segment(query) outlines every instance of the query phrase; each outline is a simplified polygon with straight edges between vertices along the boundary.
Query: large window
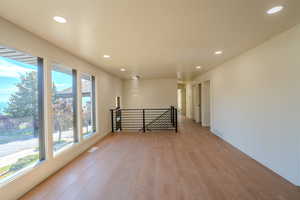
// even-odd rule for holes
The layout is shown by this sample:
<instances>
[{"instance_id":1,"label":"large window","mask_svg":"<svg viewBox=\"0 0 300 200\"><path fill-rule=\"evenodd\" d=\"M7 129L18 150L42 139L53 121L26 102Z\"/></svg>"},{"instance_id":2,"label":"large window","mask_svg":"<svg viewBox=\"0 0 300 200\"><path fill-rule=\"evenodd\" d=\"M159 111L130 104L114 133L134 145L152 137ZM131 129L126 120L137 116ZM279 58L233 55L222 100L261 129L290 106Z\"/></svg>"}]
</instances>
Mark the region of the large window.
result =
<instances>
[{"instance_id":1,"label":"large window","mask_svg":"<svg viewBox=\"0 0 300 200\"><path fill-rule=\"evenodd\" d=\"M95 115L95 81L94 77L86 74L81 74L80 78L81 80L81 93L82 101L81 99L82 111L82 128L83 138L85 139L89 137L95 133L96 132Z\"/></svg>"},{"instance_id":2,"label":"large window","mask_svg":"<svg viewBox=\"0 0 300 200\"><path fill-rule=\"evenodd\" d=\"M0 46L0 185L12 177L34 166L40 161L46 159L45 134L52 134L53 142L53 151L54 155L71 146L75 143L79 141L79 132L82 133L82 137L85 139L96 133L95 90L95 77L91 75L81 73L77 78L77 71L59 64L53 64L50 70L44 71L42 58L32 56L22 52L2 46ZM51 79L46 86L52 87L51 95L51 109L45 111L51 112L52 116L48 122L52 122L52 132L44 129L44 96L48 96L44 93L44 77L51 74ZM77 118L81 118L82 129L78 130ZM77 112L78 106L77 101L81 101L81 112ZM77 88L77 80L80 81L81 88ZM82 99L77 99L79 95ZM53 156L50 152L49 156Z\"/></svg>"},{"instance_id":3,"label":"large window","mask_svg":"<svg viewBox=\"0 0 300 200\"><path fill-rule=\"evenodd\" d=\"M53 151L56 153L61 150L69 146L78 141L77 135L76 114L76 105L77 99L76 90L76 71L65 67L61 65L55 64L53 67L51 75L52 77L52 110L53 116L52 115L53 122Z\"/></svg>"},{"instance_id":4,"label":"large window","mask_svg":"<svg viewBox=\"0 0 300 200\"><path fill-rule=\"evenodd\" d=\"M43 63L42 59L24 53L16 50L0 46L0 183L17 174L26 168L28 168L34 165L40 160L45 159L45 154L43 130Z\"/></svg>"}]
</instances>

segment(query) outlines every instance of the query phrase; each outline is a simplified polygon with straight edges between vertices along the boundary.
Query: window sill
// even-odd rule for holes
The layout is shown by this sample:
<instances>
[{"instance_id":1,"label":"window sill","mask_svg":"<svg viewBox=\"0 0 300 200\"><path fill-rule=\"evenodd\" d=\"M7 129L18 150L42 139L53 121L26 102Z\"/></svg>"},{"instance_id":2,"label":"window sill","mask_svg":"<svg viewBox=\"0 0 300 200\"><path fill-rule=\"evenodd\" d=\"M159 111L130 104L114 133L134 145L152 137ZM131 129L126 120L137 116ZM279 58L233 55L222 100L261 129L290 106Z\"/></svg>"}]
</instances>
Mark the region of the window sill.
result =
<instances>
[{"instance_id":1,"label":"window sill","mask_svg":"<svg viewBox=\"0 0 300 200\"><path fill-rule=\"evenodd\" d=\"M31 172L42 165L43 164L49 160L47 159L45 160L37 161L37 162L30 165L20 170L14 174L6 178L5 178L1 181L0 182L0 188L5 186L6 185L11 183L24 176L28 173ZM80 145L91 140L100 135L98 132L95 132L88 137L87 137L79 143L72 143L67 145L63 147L57 151L53 153L53 159L55 159L57 157L61 156L66 153L68 152L78 145Z\"/></svg>"},{"instance_id":2,"label":"window sill","mask_svg":"<svg viewBox=\"0 0 300 200\"><path fill-rule=\"evenodd\" d=\"M28 173L32 171L37 168L45 162L47 160L40 160L42 161L38 161L26 167L25 167L14 174L8 177L7 177L0 181L0 188L6 185L7 184L11 183L24 176Z\"/></svg>"},{"instance_id":3,"label":"window sill","mask_svg":"<svg viewBox=\"0 0 300 200\"><path fill-rule=\"evenodd\" d=\"M89 133L88 133L84 135L83 134L83 139L84 141L88 139L94 137L92 136L97 135L97 132L91 132Z\"/></svg>"},{"instance_id":4,"label":"window sill","mask_svg":"<svg viewBox=\"0 0 300 200\"><path fill-rule=\"evenodd\" d=\"M66 145L54 152L53 151L53 156L54 158L58 156L69 149L70 149L75 145L78 143L71 143L67 145Z\"/></svg>"}]
</instances>

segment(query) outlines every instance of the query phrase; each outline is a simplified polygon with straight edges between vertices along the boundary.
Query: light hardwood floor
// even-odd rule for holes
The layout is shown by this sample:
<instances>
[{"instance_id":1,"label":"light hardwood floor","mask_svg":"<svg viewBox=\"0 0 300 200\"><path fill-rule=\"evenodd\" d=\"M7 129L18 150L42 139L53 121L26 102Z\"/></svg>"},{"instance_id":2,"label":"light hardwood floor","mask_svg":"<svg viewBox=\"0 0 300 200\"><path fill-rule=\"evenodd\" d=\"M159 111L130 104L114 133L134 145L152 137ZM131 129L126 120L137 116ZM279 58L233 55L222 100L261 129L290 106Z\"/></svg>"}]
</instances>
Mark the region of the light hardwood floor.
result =
<instances>
[{"instance_id":1,"label":"light hardwood floor","mask_svg":"<svg viewBox=\"0 0 300 200\"><path fill-rule=\"evenodd\" d=\"M99 149L92 153L84 153L61 170L25 195L21 200L140 200L300 200L300 190L285 180L212 134L207 129L203 128L189 120L182 120L179 133L124 134L115 134L98 143Z\"/></svg>"}]
</instances>

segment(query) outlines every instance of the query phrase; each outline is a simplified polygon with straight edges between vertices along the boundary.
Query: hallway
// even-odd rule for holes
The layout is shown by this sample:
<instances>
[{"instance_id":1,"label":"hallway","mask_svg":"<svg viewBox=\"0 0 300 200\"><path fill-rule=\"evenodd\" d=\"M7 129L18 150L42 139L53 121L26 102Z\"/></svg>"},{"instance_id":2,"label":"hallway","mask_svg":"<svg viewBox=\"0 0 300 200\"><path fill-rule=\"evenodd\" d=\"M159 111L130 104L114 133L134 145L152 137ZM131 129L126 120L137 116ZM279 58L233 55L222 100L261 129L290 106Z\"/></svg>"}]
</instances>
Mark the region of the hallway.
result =
<instances>
[{"instance_id":1,"label":"hallway","mask_svg":"<svg viewBox=\"0 0 300 200\"><path fill-rule=\"evenodd\" d=\"M202 128L190 120L182 119L179 133L162 133L136 134L124 133L106 137L96 145L99 149L91 153L86 152L25 195L21 200L74 200L92 200L96 199L111 200L184 200L258 200L300 200L300 194L299 189L239 151L210 133L206 128Z\"/></svg>"}]
</instances>

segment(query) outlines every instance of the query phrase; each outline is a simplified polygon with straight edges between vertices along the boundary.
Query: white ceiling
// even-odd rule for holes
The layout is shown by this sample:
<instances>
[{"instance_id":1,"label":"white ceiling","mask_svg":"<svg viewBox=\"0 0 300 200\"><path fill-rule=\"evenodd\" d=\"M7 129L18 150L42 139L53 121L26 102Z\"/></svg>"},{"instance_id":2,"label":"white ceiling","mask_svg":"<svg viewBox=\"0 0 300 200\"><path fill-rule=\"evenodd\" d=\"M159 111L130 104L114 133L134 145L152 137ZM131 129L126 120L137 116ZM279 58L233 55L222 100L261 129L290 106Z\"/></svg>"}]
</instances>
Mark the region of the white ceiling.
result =
<instances>
[{"instance_id":1,"label":"white ceiling","mask_svg":"<svg viewBox=\"0 0 300 200\"><path fill-rule=\"evenodd\" d=\"M232 57L236 56L250 48L254 47L272 36L285 30L300 22L300 0L294 0L28 0L24 1L16 0L0 0L0 16L16 24L97 66L122 78L129 78L131 74L138 74L143 78L177 78L186 80L219 64ZM285 7L283 11L272 16L266 15L266 10L279 4ZM69 21L65 24L59 24L52 20L53 16L63 16ZM223 55L214 55L215 49L224 51ZM112 55L110 59L103 58L104 54ZM202 71L194 68L199 65L203 66ZM120 68L126 68L127 72L120 72Z\"/></svg>"}]
</instances>

